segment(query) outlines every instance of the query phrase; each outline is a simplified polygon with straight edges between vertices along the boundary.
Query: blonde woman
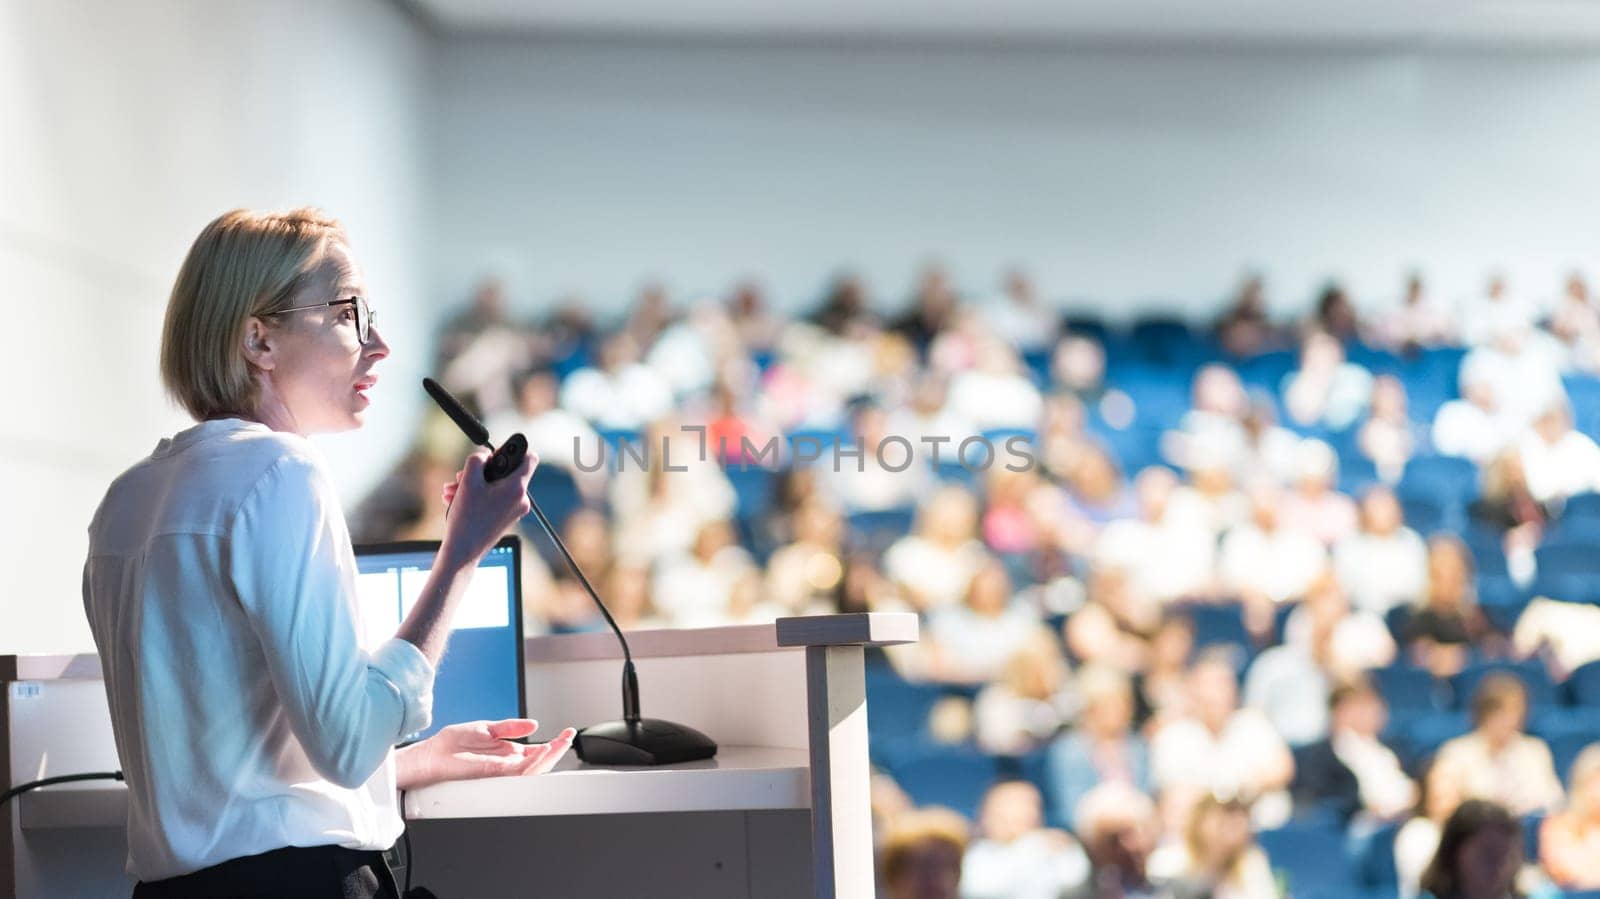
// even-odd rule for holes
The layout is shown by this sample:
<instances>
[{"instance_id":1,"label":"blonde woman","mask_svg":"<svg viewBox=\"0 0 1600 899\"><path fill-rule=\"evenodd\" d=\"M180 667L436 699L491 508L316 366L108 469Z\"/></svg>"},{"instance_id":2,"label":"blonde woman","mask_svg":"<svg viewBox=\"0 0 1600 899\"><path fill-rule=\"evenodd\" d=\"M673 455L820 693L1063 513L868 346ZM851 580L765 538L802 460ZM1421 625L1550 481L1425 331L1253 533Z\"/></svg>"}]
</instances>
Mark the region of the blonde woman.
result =
<instances>
[{"instance_id":1,"label":"blonde woman","mask_svg":"<svg viewBox=\"0 0 1600 899\"><path fill-rule=\"evenodd\" d=\"M340 224L312 209L279 214L233 211L208 224L189 251L168 301L160 368L168 391L199 423L160 443L111 485L89 528L90 546L83 577L84 603L101 659L116 741L129 792L128 861L137 899L201 896L395 897L397 891L380 853L402 833L396 791L448 779L546 771L570 745L571 730L541 748L508 742L535 729L528 719L457 725L398 752L393 745L429 724L433 675L477 560L530 508L525 491L536 461L530 454L514 475L488 485L481 474L488 453L473 453L444 493L453 503L433 572L395 636L368 652L357 641L354 551L331 477L308 435L360 428L388 346L374 324L363 276Z\"/></svg>"},{"instance_id":2,"label":"blonde woman","mask_svg":"<svg viewBox=\"0 0 1600 899\"><path fill-rule=\"evenodd\" d=\"M1593 743L1579 754L1572 767L1568 809L1543 821L1540 838L1540 861L1550 878L1566 890L1600 890L1600 831L1600 743Z\"/></svg>"}]
</instances>

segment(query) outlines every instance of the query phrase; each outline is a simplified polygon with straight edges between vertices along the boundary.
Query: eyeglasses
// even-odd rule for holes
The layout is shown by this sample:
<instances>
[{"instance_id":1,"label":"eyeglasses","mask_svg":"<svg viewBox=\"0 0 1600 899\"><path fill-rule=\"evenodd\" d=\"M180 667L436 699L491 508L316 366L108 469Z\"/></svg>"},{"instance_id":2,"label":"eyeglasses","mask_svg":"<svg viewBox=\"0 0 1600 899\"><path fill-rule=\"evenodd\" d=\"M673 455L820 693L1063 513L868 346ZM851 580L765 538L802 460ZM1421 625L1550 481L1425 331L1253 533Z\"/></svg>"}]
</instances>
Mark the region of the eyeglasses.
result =
<instances>
[{"instance_id":1,"label":"eyeglasses","mask_svg":"<svg viewBox=\"0 0 1600 899\"><path fill-rule=\"evenodd\" d=\"M271 316L297 311L349 305L354 308L358 342L365 346L369 340L371 327L376 315L371 309L364 297L355 296L350 298L321 303L289 308L263 314Z\"/></svg>"}]
</instances>

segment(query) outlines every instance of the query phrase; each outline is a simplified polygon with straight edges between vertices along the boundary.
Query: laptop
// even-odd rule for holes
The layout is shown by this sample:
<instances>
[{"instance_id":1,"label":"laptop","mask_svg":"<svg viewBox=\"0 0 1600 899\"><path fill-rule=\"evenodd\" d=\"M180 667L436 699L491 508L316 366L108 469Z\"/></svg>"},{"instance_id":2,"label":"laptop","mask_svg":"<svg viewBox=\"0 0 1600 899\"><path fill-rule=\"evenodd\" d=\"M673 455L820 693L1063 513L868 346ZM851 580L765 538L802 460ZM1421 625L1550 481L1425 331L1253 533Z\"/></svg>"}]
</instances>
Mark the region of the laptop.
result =
<instances>
[{"instance_id":1,"label":"laptop","mask_svg":"<svg viewBox=\"0 0 1600 899\"><path fill-rule=\"evenodd\" d=\"M520 539L515 535L503 537L483 558L455 614L447 648L435 674L432 723L414 739L427 738L446 725L471 721L527 717L524 682ZM392 637L414 604L427 579L440 545L436 540L354 546L358 568L357 595L361 613L362 645L371 648Z\"/></svg>"}]
</instances>

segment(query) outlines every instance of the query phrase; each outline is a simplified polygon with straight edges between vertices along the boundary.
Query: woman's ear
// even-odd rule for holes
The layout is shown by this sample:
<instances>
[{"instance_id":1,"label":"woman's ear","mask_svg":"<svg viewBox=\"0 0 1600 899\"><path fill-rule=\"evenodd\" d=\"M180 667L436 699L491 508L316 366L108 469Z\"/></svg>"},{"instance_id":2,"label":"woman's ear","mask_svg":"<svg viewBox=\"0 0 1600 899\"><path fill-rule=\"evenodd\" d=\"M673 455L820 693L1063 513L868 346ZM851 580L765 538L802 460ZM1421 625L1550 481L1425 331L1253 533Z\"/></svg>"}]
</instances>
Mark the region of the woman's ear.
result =
<instances>
[{"instance_id":1,"label":"woman's ear","mask_svg":"<svg viewBox=\"0 0 1600 899\"><path fill-rule=\"evenodd\" d=\"M263 318L252 316L247 319L241 347L245 359L251 367L264 371L271 371L275 366L274 348L275 342L270 328Z\"/></svg>"}]
</instances>

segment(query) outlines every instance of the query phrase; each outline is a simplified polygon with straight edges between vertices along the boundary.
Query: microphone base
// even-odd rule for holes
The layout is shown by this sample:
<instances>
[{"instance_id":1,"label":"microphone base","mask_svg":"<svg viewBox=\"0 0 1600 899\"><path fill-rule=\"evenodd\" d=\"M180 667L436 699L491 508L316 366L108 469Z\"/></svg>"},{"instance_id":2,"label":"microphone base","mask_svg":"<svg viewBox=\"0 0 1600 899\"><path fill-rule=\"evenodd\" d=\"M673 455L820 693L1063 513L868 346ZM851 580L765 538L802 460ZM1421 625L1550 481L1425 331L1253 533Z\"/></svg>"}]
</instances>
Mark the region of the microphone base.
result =
<instances>
[{"instance_id":1,"label":"microphone base","mask_svg":"<svg viewBox=\"0 0 1600 899\"><path fill-rule=\"evenodd\" d=\"M659 719L642 718L634 720L620 720L601 723L580 730L573 742L573 749L584 764L602 766L654 766L709 759L717 753L717 744L699 731L684 725Z\"/></svg>"}]
</instances>

